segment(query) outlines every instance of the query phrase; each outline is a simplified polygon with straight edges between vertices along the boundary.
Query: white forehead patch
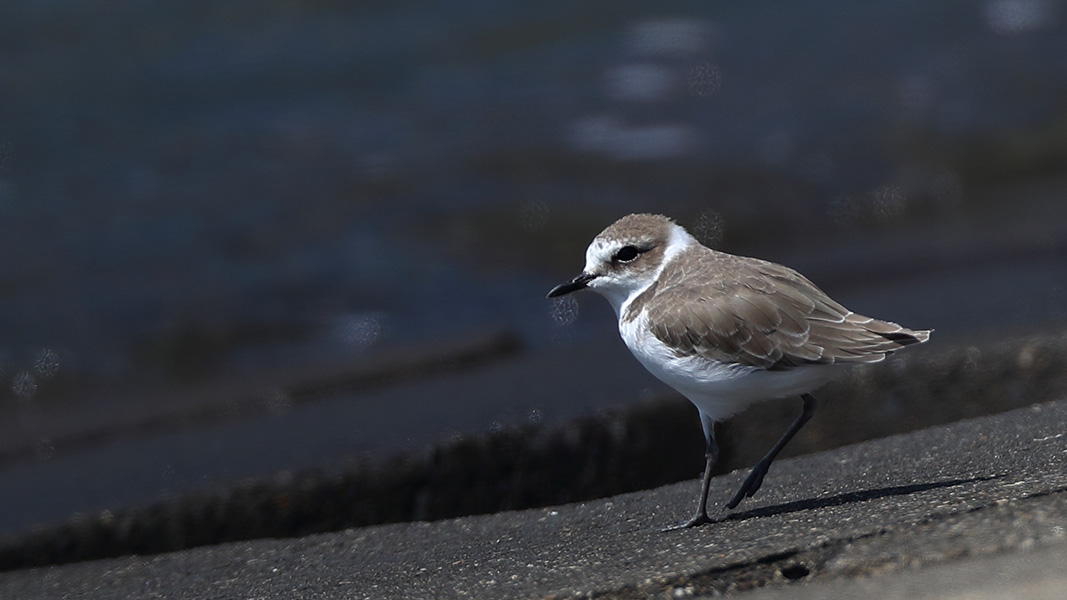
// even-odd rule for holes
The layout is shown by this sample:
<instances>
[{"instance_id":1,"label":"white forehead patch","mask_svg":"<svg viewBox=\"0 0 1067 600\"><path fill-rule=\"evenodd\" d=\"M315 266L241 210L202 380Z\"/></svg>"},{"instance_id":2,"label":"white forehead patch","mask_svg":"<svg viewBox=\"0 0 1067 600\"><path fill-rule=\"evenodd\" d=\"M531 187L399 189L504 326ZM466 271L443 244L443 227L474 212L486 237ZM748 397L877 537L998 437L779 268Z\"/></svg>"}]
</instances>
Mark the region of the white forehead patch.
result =
<instances>
[{"instance_id":1,"label":"white forehead patch","mask_svg":"<svg viewBox=\"0 0 1067 600\"><path fill-rule=\"evenodd\" d=\"M612 253L620 243L616 240L609 241L600 237L596 237L591 243L587 249L586 254L586 263L584 272L589 273L597 272L599 266L605 264L610 263Z\"/></svg>"}]
</instances>

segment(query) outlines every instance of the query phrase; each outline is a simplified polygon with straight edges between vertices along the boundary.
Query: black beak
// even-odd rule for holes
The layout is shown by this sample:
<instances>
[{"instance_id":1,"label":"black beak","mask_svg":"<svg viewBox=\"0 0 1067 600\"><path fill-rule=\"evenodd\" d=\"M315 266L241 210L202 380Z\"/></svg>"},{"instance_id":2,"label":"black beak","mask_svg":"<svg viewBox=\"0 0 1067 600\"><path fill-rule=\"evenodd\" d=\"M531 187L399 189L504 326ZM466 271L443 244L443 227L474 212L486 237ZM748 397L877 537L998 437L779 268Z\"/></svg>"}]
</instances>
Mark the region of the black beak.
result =
<instances>
[{"instance_id":1,"label":"black beak","mask_svg":"<svg viewBox=\"0 0 1067 600\"><path fill-rule=\"evenodd\" d=\"M560 296L586 288L589 281L593 280L597 276L590 274L582 273L567 283L556 286L548 293L547 297L551 298Z\"/></svg>"}]
</instances>

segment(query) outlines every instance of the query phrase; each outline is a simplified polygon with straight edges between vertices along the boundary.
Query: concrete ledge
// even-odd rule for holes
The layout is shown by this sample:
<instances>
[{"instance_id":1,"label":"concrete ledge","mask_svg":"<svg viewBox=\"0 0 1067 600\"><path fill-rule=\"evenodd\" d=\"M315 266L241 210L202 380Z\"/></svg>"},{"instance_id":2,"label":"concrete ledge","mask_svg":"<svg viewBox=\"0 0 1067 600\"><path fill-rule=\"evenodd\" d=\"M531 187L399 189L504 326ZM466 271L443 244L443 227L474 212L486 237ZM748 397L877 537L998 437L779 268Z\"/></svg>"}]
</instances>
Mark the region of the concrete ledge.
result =
<instances>
[{"instance_id":1,"label":"concrete ledge","mask_svg":"<svg viewBox=\"0 0 1067 600\"><path fill-rule=\"evenodd\" d=\"M691 478L701 472L703 444L695 411L686 401L673 396L619 407L607 413L548 426L526 426L444 441L423 451L355 461L342 470L287 472L163 500L144 506L109 510L0 540L0 569L5 570L132 554L152 554L245 539L291 537L391 522L431 520L580 501L654 487ZM939 354L917 352L876 367L857 370L849 378L818 392L824 408L787 450L786 455L814 452L876 437L1057 398L1067 389L1067 352L1063 336L1025 337L1001 343L959 347ZM720 429L723 454L720 472L750 466L774 442L793 417L796 407L786 401L760 404Z\"/></svg>"},{"instance_id":2,"label":"concrete ledge","mask_svg":"<svg viewBox=\"0 0 1067 600\"><path fill-rule=\"evenodd\" d=\"M128 598L279 597L298 598L605 597L609 598L682 597L735 592L758 587L789 586L799 581L827 582L952 561L961 557L1026 552L1061 552L1067 532L1067 401L1059 401L786 460L777 465L759 495L716 523L693 530L663 533L658 528L689 515L697 488L694 481L584 503L431 522L385 525L295 539L240 542L149 557L130 557L0 574L0 597L27 599L58 597ZM723 502L746 473L736 472L715 478L712 496Z\"/></svg>"}]
</instances>

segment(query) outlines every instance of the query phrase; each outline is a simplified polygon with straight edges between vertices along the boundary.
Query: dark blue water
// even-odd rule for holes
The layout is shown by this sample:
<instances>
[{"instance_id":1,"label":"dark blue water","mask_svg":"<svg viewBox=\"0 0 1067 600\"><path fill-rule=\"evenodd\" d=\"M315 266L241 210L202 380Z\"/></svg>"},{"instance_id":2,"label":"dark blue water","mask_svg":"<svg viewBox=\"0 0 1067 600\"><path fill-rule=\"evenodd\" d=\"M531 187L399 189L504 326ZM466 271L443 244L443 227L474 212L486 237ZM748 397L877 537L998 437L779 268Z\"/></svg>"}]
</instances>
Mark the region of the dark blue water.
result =
<instances>
[{"instance_id":1,"label":"dark blue water","mask_svg":"<svg viewBox=\"0 0 1067 600\"><path fill-rule=\"evenodd\" d=\"M672 3L668 8L636 2L361 2L222 1L0 3L0 373L7 389L50 351L70 386L182 381L228 371L284 368L498 326L516 329L530 345L547 344L559 334L543 294L551 284L581 267L581 247L601 226L631 210L660 210L724 228L733 247L771 245L803 226L833 237L876 220L881 230L910 226L914 213L950 220L972 210L957 163L927 149L965 147L973 139L1062 122L1067 104L1067 14L1062 4L1044 0L965 2Z\"/></svg>"},{"instance_id":2,"label":"dark blue water","mask_svg":"<svg viewBox=\"0 0 1067 600\"><path fill-rule=\"evenodd\" d=\"M1067 163L1067 7L1051 0L856 2L583 2L203 0L0 0L0 429L8 504L0 528L10 532L84 512L135 504L242 477L339 464L354 453L416 448L451 435L529 421L550 423L628 402L658 389L614 338L611 309L591 294L559 306L544 299L547 289L579 271L586 241L615 218L637 209L672 214L709 244L795 265L852 309L938 331L930 349L983 329L1040 331L1067 322L1064 168ZM529 351L480 369L302 404L261 386L314 366L356 364L384 349L415 347L492 328L515 330ZM238 404L250 394L266 407L232 419L73 444L79 433L110 432L145 415L181 413L179 402Z\"/></svg>"}]
</instances>

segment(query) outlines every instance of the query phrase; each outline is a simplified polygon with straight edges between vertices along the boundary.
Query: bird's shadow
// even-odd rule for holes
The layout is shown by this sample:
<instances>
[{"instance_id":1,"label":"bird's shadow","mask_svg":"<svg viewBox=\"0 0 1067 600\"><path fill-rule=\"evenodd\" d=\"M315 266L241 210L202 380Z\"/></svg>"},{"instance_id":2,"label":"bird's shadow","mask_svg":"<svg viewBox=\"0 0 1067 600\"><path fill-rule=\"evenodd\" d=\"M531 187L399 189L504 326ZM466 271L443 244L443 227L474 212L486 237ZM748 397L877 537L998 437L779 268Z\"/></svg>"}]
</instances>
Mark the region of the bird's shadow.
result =
<instances>
[{"instance_id":1,"label":"bird's shadow","mask_svg":"<svg viewBox=\"0 0 1067 600\"><path fill-rule=\"evenodd\" d=\"M934 489L950 487L1002 478L1003 474L963 479L956 479L900 486L895 486L844 493L824 498L809 499L756 508L742 512L735 512L713 520L715 522L736 521L752 518L772 516L859 502L895 496L901 496Z\"/></svg>"}]
</instances>

